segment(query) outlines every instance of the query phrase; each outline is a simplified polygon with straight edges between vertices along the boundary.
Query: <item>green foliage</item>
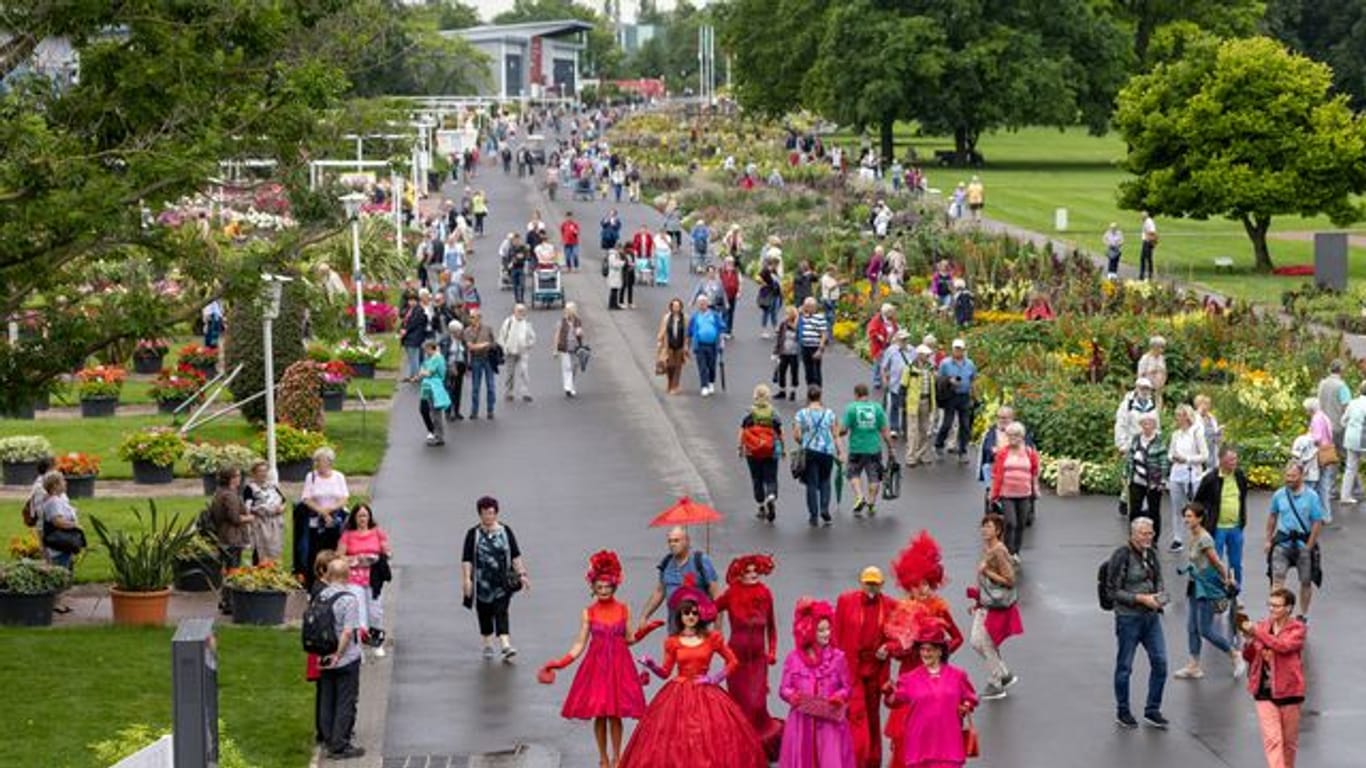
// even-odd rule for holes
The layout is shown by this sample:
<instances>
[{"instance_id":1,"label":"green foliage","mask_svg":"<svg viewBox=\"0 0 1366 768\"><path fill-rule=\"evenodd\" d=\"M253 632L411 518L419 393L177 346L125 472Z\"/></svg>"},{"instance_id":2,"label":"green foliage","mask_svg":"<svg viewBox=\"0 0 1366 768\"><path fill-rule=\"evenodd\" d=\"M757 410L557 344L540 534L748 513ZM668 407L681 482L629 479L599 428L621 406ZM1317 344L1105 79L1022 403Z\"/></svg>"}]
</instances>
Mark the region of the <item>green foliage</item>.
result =
<instances>
[{"instance_id":1,"label":"green foliage","mask_svg":"<svg viewBox=\"0 0 1366 768\"><path fill-rule=\"evenodd\" d=\"M441 0L439 5L438 28L442 30L462 29L479 25L480 18L476 8L458 0Z\"/></svg>"},{"instance_id":2,"label":"green foliage","mask_svg":"<svg viewBox=\"0 0 1366 768\"><path fill-rule=\"evenodd\" d=\"M7 463L30 463L52 455L52 445L45 436L17 435L0 439L0 461Z\"/></svg>"},{"instance_id":3,"label":"green foliage","mask_svg":"<svg viewBox=\"0 0 1366 768\"><path fill-rule=\"evenodd\" d=\"M160 467L171 467L184 453L187 443L177 430L166 427L150 427L135 431L127 435L118 448L118 455L125 460L147 462Z\"/></svg>"},{"instance_id":4,"label":"green foliage","mask_svg":"<svg viewBox=\"0 0 1366 768\"><path fill-rule=\"evenodd\" d=\"M264 564L256 567L238 569L228 573L224 581L225 587L246 592L291 592L299 589L299 583L289 571L277 564Z\"/></svg>"},{"instance_id":5,"label":"green foliage","mask_svg":"<svg viewBox=\"0 0 1366 768\"><path fill-rule=\"evenodd\" d=\"M322 392L323 381L322 366L309 360L298 360L287 369L276 392L276 405L280 422L302 430L321 432L324 426Z\"/></svg>"},{"instance_id":6,"label":"green foliage","mask_svg":"<svg viewBox=\"0 0 1366 768\"><path fill-rule=\"evenodd\" d=\"M1354 109L1360 111L1366 108L1366 4L1358 0L1268 0L1265 22L1269 33L1301 53L1331 66L1336 90L1349 95Z\"/></svg>"},{"instance_id":7,"label":"green foliage","mask_svg":"<svg viewBox=\"0 0 1366 768\"><path fill-rule=\"evenodd\" d=\"M207 442L198 442L188 445L184 455L188 467L194 474L205 475L213 474L223 469L234 468L245 474L256 461L260 460L260 456L247 447L233 443L218 444Z\"/></svg>"},{"instance_id":8,"label":"green foliage","mask_svg":"<svg viewBox=\"0 0 1366 768\"><path fill-rule=\"evenodd\" d=\"M804 79L816 58L824 27L822 21L827 9L834 5L827 0L733 0L717 10L722 21L718 30L724 48L734 56L733 83L736 97L746 108L774 117L785 115L799 105L805 105Z\"/></svg>"},{"instance_id":9,"label":"green foliage","mask_svg":"<svg viewBox=\"0 0 1366 768\"><path fill-rule=\"evenodd\" d=\"M36 595L61 591L69 586L71 580L70 573L66 568L35 560L24 559L11 562L0 563L0 594L13 594Z\"/></svg>"},{"instance_id":10,"label":"green foliage","mask_svg":"<svg viewBox=\"0 0 1366 768\"><path fill-rule=\"evenodd\" d=\"M312 459L314 452L328 444L326 437L319 433L298 429L286 424L278 424L276 430L277 462L285 463ZM266 453L264 434L257 439L253 446L261 455Z\"/></svg>"},{"instance_id":11,"label":"green foliage","mask_svg":"<svg viewBox=\"0 0 1366 768\"><path fill-rule=\"evenodd\" d=\"M1345 97L1330 95L1331 73L1327 67L1290 52L1269 37L1195 45L1183 59L1158 65L1151 74L1136 76L1121 93L1115 122L1130 148L1123 167L1138 177L1119 186L1121 207L1176 217L1206 218L1221 215L1241 222L1251 241L1259 270L1273 267L1266 238L1273 216L1286 214L1315 215L1325 212L1340 226L1361 218L1362 211L1352 197L1366 191L1366 119L1352 113Z\"/></svg>"},{"instance_id":12,"label":"green foliage","mask_svg":"<svg viewBox=\"0 0 1366 768\"><path fill-rule=\"evenodd\" d=\"M236 401L241 402L264 389L265 378L261 307L254 301L244 299L231 305L227 313L228 334L225 340L225 358L228 371L242 363L242 370L229 387ZM303 288L296 283L286 284L282 293L279 316L273 322L273 347L274 371L278 381L289 366L303 357ZM265 417L264 398L258 398L240 408L243 416L253 423L261 423Z\"/></svg>"},{"instance_id":13,"label":"green foliage","mask_svg":"<svg viewBox=\"0 0 1366 768\"><path fill-rule=\"evenodd\" d=\"M170 729L158 731L145 724L134 724L121 728L115 736L89 745L90 750L101 765L113 765L137 752L171 733ZM217 767L222 768L256 768L256 764L248 761L243 755L242 750L226 731L225 723L220 719L219 724L219 747Z\"/></svg>"},{"instance_id":14,"label":"green foliage","mask_svg":"<svg viewBox=\"0 0 1366 768\"><path fill-rule=\"evenodd\" d=\"M115 586L121 590L139 592L157 591L169 587L174 579L174 564L176 557L195 536L194 521L188 520L182 523L179 516L159 517L155 501L148 499L149 514L145 524L141 512L134 512L136 527L110 530L99 517L92 515L91 522L100 543L108 553L114 577Z\"/></svg>"},{"instance_id":15,"label":"green foliage","mask_svg":"<svg viewBox=\"0 0 1366 768\"><path fill-rule=\"evenodd\" d=\"M1028 426L1040 452L1095 462L1111 461L1114 457L1113 434L1114 416L1117 400L1114 388L1105 386L1077 386L1070 381L1053 378L1039 381L1031 385L1023 385L1015 391L1013 402L1018 419Z\"/></svg>"},{"instance_id":16,"label":"green foliage","mask_svg":"<svg viewBox=\"0 0 1366 768\"><path fill-rule=\"evenodd\" d=\"M1265 2L1261 0L1108 0L1105 4L1109 13L1124 24L1131 34L1135 61L1143 71L1151 65L1150 46L1165 28L1182 24L1193 26L1222 37L1240 37L1254 33L1262 19Z\"/></svg>"}]
</instances>

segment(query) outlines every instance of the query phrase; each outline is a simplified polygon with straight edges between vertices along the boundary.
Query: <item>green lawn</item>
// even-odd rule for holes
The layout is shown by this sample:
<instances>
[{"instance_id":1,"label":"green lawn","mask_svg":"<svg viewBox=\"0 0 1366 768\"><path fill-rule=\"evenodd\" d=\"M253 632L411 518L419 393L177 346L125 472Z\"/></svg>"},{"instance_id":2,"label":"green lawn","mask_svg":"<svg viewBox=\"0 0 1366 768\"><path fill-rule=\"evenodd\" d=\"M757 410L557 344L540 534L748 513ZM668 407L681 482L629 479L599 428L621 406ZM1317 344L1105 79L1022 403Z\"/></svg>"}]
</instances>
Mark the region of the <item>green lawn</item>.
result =
<instances>
[{"instance_id":1,"label":"green lawn","mask_svg":"<svg viewBox=\"0 0 1366 768\"><path fill-rule=\"evenodd\" d=\"M78 559L75 571L75 580L79 583L105 583L114 580L107 553L99 544L90 520L92 516L97 517L112 529L131 528L136 525L134 510L139 511L146 518L148 511L147 500L134 498L97 498L88 499L73 499L81 524L85 530L91 547ZM158 515L179 515L182 522L195 519L210 499L202 496L156 498ZM15 537L26 537L27 533L18 514L0 516L0 540L8 544ZM286 514L284 539L286 543L283 566L292 568L292 552L289 545L292 523L290 514Z\"/></svg>"},{"instance_id":2,"label":"green lawn","mask_svg":"<svg viewBox=\"0 0 1366 768\"><path fill-rule=\"evenodd\" d=\"M977 172L986 188L987 216L1070 241L1096 252L1104 252L1101 235L1110 222L1118 222L1126 235L1124 262L1137 266L1139 217L1136 212L1119 210L1116 203L1117 186L1127 175L1115 166L1126 151L1118 134L1094 137L1079 129L1034 128L986 135L978 145L988 164ZM1252 249L1240 223L1223 219L1203 221L1157 218L1161 241L1154 259L1159 273L1247 299L1275 302L1281 291L1301 285L1306 279L1252 274ZM1276 266L1313 262L1312 242L1275 240L1275 233L1334 229L1325 217L1309 219L1288 216L1273 219L1271 249ZM897 156L904 156L904 146L913 145L921 158L933 159L934 149L953 149L952 138L913 137L910 126L898 126ZM924 166L931 186L949 195L958 181L968 181L974 170L940 168L929 162ZM1054 210L1060 207L1068 208L1070 221L1067 233L1054 233ZM1351 276L1366 279L1366 258L1351 259ZM1233 273L1216 271L1213 260L1224 255L1234 260ZM1354 248L1353 256L1366 257L1366 249ZM839 143L848 143L848 137L836 135Z\"/></svg>"},{"instance_id":3,"label":"green lawn","mask_svg":"<svg viewBox=\"0 0 1366 768\"><path fill-rule=\"evenodd\" d=\"M0 678L10 682L12 695L0 697L0 722L5 722L7 736L0 740L0 765L63 768L105 768L89 746L113 738L128 725L145 724L160 732L171 725L171 683L170 648L171 628L80 627L40 629L0 628ZM222 625L217 628L220 715L226 731L251 765L291 768L306 766L311 756L313 689L303 678L304 661L296 629L250 628Z\"/></svg>"},{"instance_id":4,"label":"green lawn","mask_svg":"<svg viewBox=\"0 0 1366 768\"><path fill-rule=\"evenodd\" d=\"M117 449L126 434L141 427L171 424L171 417L164 415L120 416L112 418L36 421L0 419L0 436L39 434L48 438L57 452L79 451L98 455L102 460L101 477L109 479L132 479L131 465L118 457ZM371 475L375 473L387 444L388 411L361 412L356 404L353 410L326 414L327 436L338 452L337 468L347 474ZM251 444L259 433L239 416L230 414L192 431L190 437L194 439ZM191 476L183 463L177 465L177 475Z\"/></svg>"}]
</instances>

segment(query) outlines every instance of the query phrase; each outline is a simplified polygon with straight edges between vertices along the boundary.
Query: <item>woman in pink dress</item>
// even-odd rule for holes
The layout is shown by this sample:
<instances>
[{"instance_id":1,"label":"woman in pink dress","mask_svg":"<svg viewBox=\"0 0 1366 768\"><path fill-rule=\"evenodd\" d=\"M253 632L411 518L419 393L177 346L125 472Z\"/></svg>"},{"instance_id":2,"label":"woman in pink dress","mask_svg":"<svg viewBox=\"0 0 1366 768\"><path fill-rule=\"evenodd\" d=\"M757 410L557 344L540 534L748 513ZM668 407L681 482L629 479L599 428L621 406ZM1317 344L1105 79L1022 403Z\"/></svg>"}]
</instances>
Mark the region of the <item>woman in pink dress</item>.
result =
<instances>
[{"instance_id":1,"label":"woman in pink dress","mask_svg":"<svg viewBox=\"0 0 1366 768\"><path fill-rule=\"evenodd\" d=\"M587 648L560 713L565 719L593 720L600 767L614 768L620 761L624 718L638 719L646 709L643 688L628 647L636 638L628 637L629 607L615 599L615 593L622 579L622 570L617 554L603 549L591 557L586 578L596 599L583 613L579 633L566 655L543 666L537 677L544 684L553 683L555 671L571 664ZM609 731L612 748L609 759L608 746Z\"/></svg>"},{"instance_id":2,"label":"woman in pink dress","mask_svg":"<svg viewBox=\"0 0 1366 768\"><path fill-rule=\"evenodd\" d=\"M717 609L728 613L731 633L728 644L740 663L726 681L727 691L746 716L762 740L770 761L776 760L781 746L783 721L771 716L767 708L769 688L769 667L776 663L777 645L777 627L772 593L760 578L773 572L775 562L770 555L750 554L735 559L727 569L728 589L717 599Z\"/></svg>"},{"instance_id":3,"label":"woman in pink dress","mask_svg":"<svg viewBox=\"0 0 1366 768\"><path fill-rule=\"evenodd\" d=\"M796 647L785 660L780 687L780 697L792 706L784 726L779 768L852 768L856 765L847 705L852 691L851 677L844 652L830 646L834 610L828 603L802 598L796 607L793 630Z\"/></svg>"},{"instance_id":4,"label":"woman in pink dress","mask_svg":"<svg viewBox=\"0 0 1366 768\"><path fill-rule=\"evenodd\" d=\"M950 636L943 622L927 611L918 616L914 647L920 664L899 677L893 690L887 696L888 706L905 710L904 731L898 746L904 762L899 768L961 768L966 762L965 721L979 700L966 671L947 663Z\"/></svg>"}]
</instances>

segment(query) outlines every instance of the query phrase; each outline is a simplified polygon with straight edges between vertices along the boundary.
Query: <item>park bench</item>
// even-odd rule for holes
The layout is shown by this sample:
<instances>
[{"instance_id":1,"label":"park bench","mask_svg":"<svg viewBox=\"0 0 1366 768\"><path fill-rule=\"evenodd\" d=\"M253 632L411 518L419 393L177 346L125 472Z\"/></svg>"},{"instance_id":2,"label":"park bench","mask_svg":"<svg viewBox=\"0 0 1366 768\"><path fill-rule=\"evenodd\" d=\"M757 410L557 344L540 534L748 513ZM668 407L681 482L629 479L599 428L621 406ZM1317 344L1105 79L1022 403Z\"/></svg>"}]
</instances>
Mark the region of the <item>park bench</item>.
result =
<instances>
[{"instance_id":1,"label":"park bench","mask_svg":"<svg viewBox=\"0 0 1366 768\"><path fill-rule=\"evenodd\" d=\"M985 161L983 155L975 150L962 155L954 150L934 150L935 163L941 167L960 166L968 166L976 168L983 168Z\"/></svg>"},{"instance_id":2,"label":"park bench","mask_svg":"<svg viewBox=\"0 0 1366 768\"><path fill-rule=\"evenodd\" d=\"M1213 261L1216 271L1231 272L1234 270L1234 261L1231 257L1225 256L1215 257Z\"/></svg>"}]
</instances>

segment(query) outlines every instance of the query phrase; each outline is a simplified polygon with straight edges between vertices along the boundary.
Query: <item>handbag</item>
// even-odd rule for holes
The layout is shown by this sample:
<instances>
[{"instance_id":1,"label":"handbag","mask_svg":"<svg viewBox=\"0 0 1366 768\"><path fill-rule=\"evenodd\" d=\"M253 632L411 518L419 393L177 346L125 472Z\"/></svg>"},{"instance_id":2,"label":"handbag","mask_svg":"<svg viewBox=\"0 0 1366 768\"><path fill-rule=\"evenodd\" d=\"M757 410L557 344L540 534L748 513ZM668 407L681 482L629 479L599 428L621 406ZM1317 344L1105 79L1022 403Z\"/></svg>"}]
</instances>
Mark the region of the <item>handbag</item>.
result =
<instances>
[{"instance_id":1,"label":"handbag","mask_svg":"<svg viewBox=\"0 0 1366 768\"><path fill-rule=\"evenodd\" d=\"M505 589L510 593L515 593L520 592L523 588L523 583L521 575L514 570L510 550L510 541L509 545L505 552Z\"/></svg>"},{"instance_id":2,"label":"handbag","mask_svg":"<svg viewBox=\"0 0 1366 768\"><path fill-rule=\"evenodd\" d=\"M804 481L805 475L806 457L805 450L800 447L792 452L790 460L790 470L794 480Z\"/></svg>"},{"instance_id":3,"label":"handbag","mask_svg":"<svg viewBox=\"0 0 1366 768\"><path fill-rule=\"evenodd\" d=\"M964 753L965 757L970 758L980 757L980 747L978 733L973 722L971 715L966 715L963 721L963 735Z\"/></svg>"},{"instance_id":4,"label":"handbag","mask_svg":"<svg viewBox=\"0 0 1366 768\"><path fill-rule=\"evenodd\" d=\"M846 710L846 704L831 702L828 698L803 693L794 707L800 712L824 720L835 722L841 722L845 720Z\"/></svg>"},{"instance_id":5,"label":"handbag","mask_svg":"<svg viewBox=\"0 0 1366 768\"><path fill-rule=\"evenodd\" d=\"M896 461L894 456L889 456L889 464L886 478L882 486L882 490L881 495L884 500L893 500L898 499L901 491L901 465Z\"/></svg>"},{"instance_id":6,"label":"handbag","mask_svg":"<svg viewBox=\"0 0 1366 768\"><path fill-rule=\"evenodd\" d=\"M1330 443L1317 447L1317 462L1320 467L1327 467L1336 465L1340 462L1340 458L1334 444Z\"/></svg>"},{"instance_id":7,"label":"handbag","mask_svg":"<svg viewBox=\"0 0 1366 768\"><path fill-rule=\"evenodd\" d=\"M66 554L76 554L87 548L86 536L81 528L77 527L66 529L53 526L45 526L43 537L43 545L51 550Z\"/></svg>"},{"instance_id":8,"label":"handbag","mask_svg":"<svg viewBox=\"0 0 1366 768\"><path fill-rule=\"evenodd\" d=\"M981 578L979 582L979 604L986 609L1004 609L1014 605L1017 600L1017 594L1015 588L1002 585L988 578Z\"/></svg>"}]
</instances>

